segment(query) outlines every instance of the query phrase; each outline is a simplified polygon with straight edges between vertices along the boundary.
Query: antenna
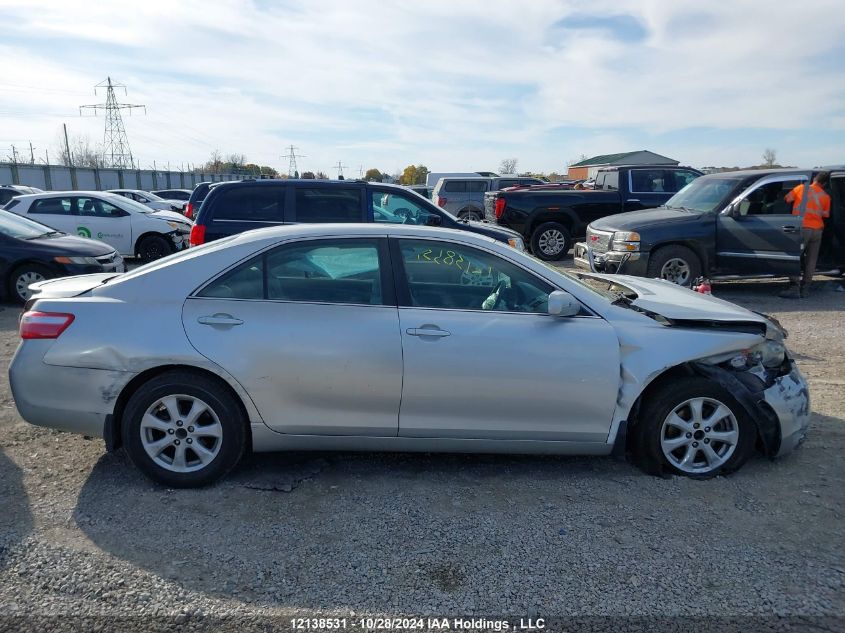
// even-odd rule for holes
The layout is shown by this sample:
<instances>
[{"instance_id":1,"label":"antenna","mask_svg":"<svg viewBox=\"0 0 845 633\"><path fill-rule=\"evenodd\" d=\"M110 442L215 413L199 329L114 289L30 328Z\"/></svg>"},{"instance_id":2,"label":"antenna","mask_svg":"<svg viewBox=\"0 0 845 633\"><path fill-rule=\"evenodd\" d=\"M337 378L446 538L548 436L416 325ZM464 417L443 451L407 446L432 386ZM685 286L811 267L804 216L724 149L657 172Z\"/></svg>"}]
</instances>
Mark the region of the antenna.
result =
<instances>
[{"instance_id":1,"label":"antenna","mask_svg":"<svg viewBox=\"0 0 845 633\"><path fill-rule=\"evenodd\" d=\"M146 110L144 105L118 103L115 95L114 88L122 88L126 94L126 85L113 83L109 76L106 81L100 83L95 86L95 96L98 88L107 88L106 103L80 106L80 116L83 110L92 110L95 116L99 110L106 110L103 156L104 164L109 167L124 169L134 169L135 165L121 115L121 110L127 110L131 113L133 109L142 108L146 115Z\"/></svg>"},{"instance_id":2,"label":"antenna","mask_svg":"<svg viewBox=\"0 0 845 633\"><path fill-rule=\"evenodd\" d=\"M293 178L298 177L298 172L296 159L306 157L305 155L297 154L296 151L300 148L291 145L287 148L288 153L281 156L283 158L289 159L288 177Z\"/></svg>"}]
</instances>

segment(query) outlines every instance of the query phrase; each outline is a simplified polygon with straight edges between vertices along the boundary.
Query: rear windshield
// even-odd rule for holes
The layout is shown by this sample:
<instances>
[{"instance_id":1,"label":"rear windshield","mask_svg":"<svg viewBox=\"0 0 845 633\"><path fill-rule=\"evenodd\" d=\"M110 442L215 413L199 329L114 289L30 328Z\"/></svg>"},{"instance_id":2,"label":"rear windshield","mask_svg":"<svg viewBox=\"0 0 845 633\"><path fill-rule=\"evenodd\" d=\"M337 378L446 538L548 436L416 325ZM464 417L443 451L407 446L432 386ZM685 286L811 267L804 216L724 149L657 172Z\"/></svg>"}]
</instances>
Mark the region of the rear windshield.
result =
<instances>
[{"instance_id":1,"label":"rear windshield","mask_svg":"<svg viewBox=\"0 0 845 633\"><path fill-rule=\"evenodd\" d=\"M210 210L213 221L270 222L283 222L286 191L286 186L238 186L222 191L208 203L212 205Z\"/></svg>"}]
</instances>

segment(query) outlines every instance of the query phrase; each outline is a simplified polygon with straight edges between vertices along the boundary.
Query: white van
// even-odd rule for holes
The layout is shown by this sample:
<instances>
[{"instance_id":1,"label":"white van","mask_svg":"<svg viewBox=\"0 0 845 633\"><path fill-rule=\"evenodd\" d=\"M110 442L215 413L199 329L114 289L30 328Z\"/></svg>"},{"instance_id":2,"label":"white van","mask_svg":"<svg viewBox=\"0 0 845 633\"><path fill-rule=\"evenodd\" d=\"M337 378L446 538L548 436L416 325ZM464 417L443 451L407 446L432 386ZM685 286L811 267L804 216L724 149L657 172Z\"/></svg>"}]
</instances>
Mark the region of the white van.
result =
<instances>
[{"instance_id":1,"label":"white van","mask_svg":"<svg viewBox=\"0 0 845 633\"><path fill-rule=\"evenodd\" d=\"M47 225L59 231L100 240L112 246L124 257L139 257L145 261L150 261L188 247L192 223L179 213L171 211L155 211L137 202L112 193L92 191L66 191L17 196L6 204L4 209Z\"/></svg>"}]
</instances>

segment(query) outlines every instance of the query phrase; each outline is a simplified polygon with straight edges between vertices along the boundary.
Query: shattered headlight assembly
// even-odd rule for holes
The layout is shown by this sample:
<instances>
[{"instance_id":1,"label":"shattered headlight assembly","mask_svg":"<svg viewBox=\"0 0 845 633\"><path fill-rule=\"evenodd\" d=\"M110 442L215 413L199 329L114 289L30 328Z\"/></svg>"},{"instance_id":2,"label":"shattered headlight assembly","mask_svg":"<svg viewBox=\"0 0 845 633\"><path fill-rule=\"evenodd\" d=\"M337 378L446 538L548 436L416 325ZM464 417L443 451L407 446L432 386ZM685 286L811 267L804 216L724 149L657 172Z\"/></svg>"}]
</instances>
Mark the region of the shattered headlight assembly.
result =
<instances>
[{"instance_id":1,"label":"shattered headlight assembly","mask_svg":"<svg viewBox=\"0 0 845 633\"><path fill-rule=\"evenodd\" d=\"M738 355L731 359L730 364L736 369L741 369L761 365L768 369L776 369L782 365L786 357L786 349L782 340L765 340L764 342L748 350L744 350Z\"/></svg>"},{"instance_id":2,"label":"shattered headlight assembly","mask_svg":"<svg viewBox=\"0 0 845 633\"><path fill-rule=\"evenodd\" d=\"M638 232L617 231L613 233L611 241L610 250L628 252L638 252L640 249L640 236Z\"/></svg>"}]
</instances>

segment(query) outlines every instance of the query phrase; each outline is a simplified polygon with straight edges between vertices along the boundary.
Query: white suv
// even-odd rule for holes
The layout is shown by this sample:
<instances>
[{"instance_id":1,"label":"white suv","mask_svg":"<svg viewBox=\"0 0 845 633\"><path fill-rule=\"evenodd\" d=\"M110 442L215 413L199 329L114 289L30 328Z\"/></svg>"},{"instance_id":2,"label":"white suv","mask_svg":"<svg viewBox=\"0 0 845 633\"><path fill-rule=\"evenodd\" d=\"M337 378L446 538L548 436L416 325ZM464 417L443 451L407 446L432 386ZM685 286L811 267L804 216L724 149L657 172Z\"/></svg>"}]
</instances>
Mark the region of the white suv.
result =
<instances>
[{"instance_id":1,"label":"white suv","mask_svg":"<svg viewBox=\"0 0 845 633\"><path fill-rule=\"evenodd\" d=\"M100 240L110 245L125 257L139 257L145 261L151 261L187 247L192 223L180 214L172 211L155 211L139 203L111 193L91 191L64 191L18 196L10 201L3 209L30 218L60 231Z\"/></svg>"}]
</instances>

